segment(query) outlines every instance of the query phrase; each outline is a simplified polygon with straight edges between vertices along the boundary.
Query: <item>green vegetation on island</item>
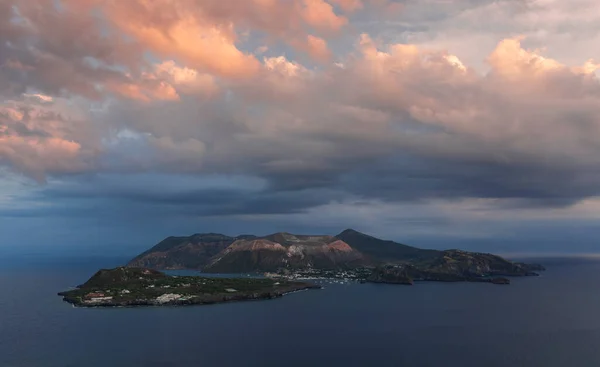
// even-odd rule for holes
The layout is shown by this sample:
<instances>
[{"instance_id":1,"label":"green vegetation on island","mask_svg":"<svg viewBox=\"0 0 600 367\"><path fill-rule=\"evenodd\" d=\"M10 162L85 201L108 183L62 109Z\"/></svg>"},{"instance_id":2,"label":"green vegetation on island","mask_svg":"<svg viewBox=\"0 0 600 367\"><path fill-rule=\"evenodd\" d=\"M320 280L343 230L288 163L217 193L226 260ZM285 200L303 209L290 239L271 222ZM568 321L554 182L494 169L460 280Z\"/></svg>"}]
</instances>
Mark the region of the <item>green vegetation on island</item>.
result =
<instances>
[{"instance_id":1,"label":"green vegetation on island","mask_svg":"<svg viewBox=\"0 0 600 367\"><path fill-rule=\"evenodd\" d=\"M304 282L271 279L265 278L219 278L192 276L172 276L152 269L119 267L112 269L101 269L86 282L72 290L58 293L67 302L76 306L87 307L177 305L211 304L224 302L248 300L270 299L280 297L284 294L300 290L320 288L320 286Z\"/></svg>"}]
</instances>

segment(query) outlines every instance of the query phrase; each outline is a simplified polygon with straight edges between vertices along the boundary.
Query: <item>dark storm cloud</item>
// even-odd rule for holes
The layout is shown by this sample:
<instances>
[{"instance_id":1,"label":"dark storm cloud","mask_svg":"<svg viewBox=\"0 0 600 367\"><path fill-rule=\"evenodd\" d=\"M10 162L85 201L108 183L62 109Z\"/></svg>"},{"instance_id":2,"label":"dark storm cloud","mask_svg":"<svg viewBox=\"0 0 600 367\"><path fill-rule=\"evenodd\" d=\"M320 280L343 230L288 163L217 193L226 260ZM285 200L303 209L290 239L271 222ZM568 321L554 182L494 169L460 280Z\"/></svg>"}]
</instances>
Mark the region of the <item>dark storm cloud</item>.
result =
<instances>
[{"instance_id":1,"label":"dark storm cloud","mask_svg":"<svg viewBox=\"0 0 600 367\"><path fill-rule=\"evenodd\" d=\"M15 216L20 217L53 215L66 216L96 215L105 216L128 216L132 213L149 217L174 216L178 217L193 216L221 216L255 214L285 214L298 213L312 207L326 204L335 199L343 199L344 195L330 189L312 189L288 191L272 191L258 186L255 180L240 178L218 178L210 181L182 175L171 175L142 174L129 176L126 182L121 181L118 175L109 175L95 180L88 176L72 177L66 185L55 184L40 188L35 194L21 200L22 206L28 202L33 205L22 209L11 209L0 211L0 216ZM179 181L179 184L167 185L171 181Z\"/></svg>"},{"instance_id":2,"label":"dark storm cloud","mask_svg":"<svg viewBox=\"0 0 600 367\"><path fill-rule=\"evenodd\" d=\"M365 197L375 196L380 199L388 201L417 201L426 198L451 199L473 198L512 199L506 204L514 207L565 207L573 204L584 198L600 195L600 171L594 167L585 168L577 167L559 167L519 164L509 164L500 162L478 163L438 161L404 157L404 159L386 160L342 177L340 186L353 194Z\"/></svg>"}]
</instances>

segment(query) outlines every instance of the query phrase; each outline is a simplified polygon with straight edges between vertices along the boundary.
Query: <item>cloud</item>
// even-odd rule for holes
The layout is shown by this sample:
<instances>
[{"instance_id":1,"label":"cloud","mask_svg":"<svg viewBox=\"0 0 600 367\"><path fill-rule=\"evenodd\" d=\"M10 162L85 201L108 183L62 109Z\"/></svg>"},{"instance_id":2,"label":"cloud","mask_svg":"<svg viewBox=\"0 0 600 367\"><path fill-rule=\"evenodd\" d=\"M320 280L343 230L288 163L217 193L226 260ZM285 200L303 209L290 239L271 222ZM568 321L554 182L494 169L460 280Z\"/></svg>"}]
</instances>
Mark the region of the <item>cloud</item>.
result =
<instances>
[{"instance_id":1,"label":"cloud","mask_svg":"<svg viewBox=\"0 0 600 367\"><path fill-rule=\"evenodd\" d=\"M310 35L309 34L305 40L300 40L295 43L299 49L305 50L312 58L321 62L326 62L330 60L331 56L331 52L328 48L327 43L324 39Z\"/></svg>"},{"instance_id":2,"label":"cloud","mask_svg":"<svg viewBox=\"0 0 600 367\"><path fill-rule=\"evenodd\" d=\"M7 100L0 104L0 163L7 164L17 171L31 176L39 181L44 181L46 174L61 174L85 171L93 168L93 160L100 148L94 138L94 133L84 120L71 119L63 114L67 111L63 101L56 101L51 97L39 94L25 94L18 100Z\"/></svg>"},{"instance_id":3,"label":"cloud","mask_svg":"<svg viewBox=\"0 0 600 367\"><path fill-rule=\"evenodd\" d=\"M189 94L201 95L203 94L209 97L217 93L219 89L219 87L214 76L210 74L203 74L192 68L178 66L173 60L168 60L156 65L155 66L155 77L161 79L168 81L174 88L181 92Z\"/></svg>"},{"instance_id":4,"label":"cloud","mask_svg":"<svg viewBox=\"0 0 600 367\"><path fill-rule=\"evenodd\" d=\"M363 2L360 0L332 0L331 3L336 4L341 7L344 11L350 12L358 10L363 8L364 6Z\"/></svg>"},{"instance_id":5,"label":"cloud","mask_svg":"<svg viewBox=\"0 0 600 367\"><path fill-rule=\"evenodd\" d=\"M578 63L590 57L598 58L598 53L590 53L592 46L598 42L600 13L598 3L593 0L576 0L568 3L559 0L537 1L509 0L504 1L484 0L477 1L463 0L444 1L425 0L417 2L406 2L402 12L395 17L393 21L378 25L374 30L369 27L373 36L384 38L387 42L405 42L417 44L427 47L449 49L467 63L481 71L486 69L482 59L493 50L500 39L512 38L519 35L526 36L528 46L546 49L550 57L569 63Z\"/></svg>"},{"instance_id":6,"label":"cloud","mask_svg":"<svg viewBox=\"0 0 600 367\"><path fill-rule=\"evenodd\" d=\"M152 64L148 59L148 54L165 61L172 60L198 72L225 78L247 78L257 73L261 67L260 62L254 55L239 48L243 32L251 30L260 36L295 45L319 59L323 59L327 52L323 37L339 32L348 21L344 16L336 14L329 4L321 0L296 0L288 2L257 0L240 3L217 1L181 1L176 4L163 0L150 3L137 1L123 2L88 0L79 1L63 0L52 6L44 0L33 0L26 3L8 0L3 3L1 76L5 86L3 93L13 90L17 94L24 92L24 86L33 87L47 94L68 93L101 100L107 90L118 95L143 100L150 98L168 99L175 98L175 93L159 79L152 86L144 74L152 71Z\"/></svg>"},{"instance_id":7,"label":"cloud","mask_svg":"<svg viewBox=\"0 0 600 367\"><path fill-rule=\"evenodd\" d=\"M534 31L544 20L562 48L563 26L575 36L594 28L593 2L581 0L564 20L549 6L559 2L485 1L422 2L293 0L205 1L125 1L63 0L51 6L44 0L26 2L2 1L0 14L0 163L37 180L73 180L76 187L58 195L50 186L48 197L77 195L82 175L94 183L102 174L138 178L150 172L160 176L166 192L175 184L164 178L232 176L241 182L258 178L264 184L258 189L187 189L177 193L143 192L151 183L141 179L125 190L108 190L99 200L128 197L152 205L167 206L194 203L189 215L238 215L305 214L320 210L355 210L362 201L373 207L369 213L391 213L374 207L407 205L423 208L423 216L443 222L448 218L436 218L432 207L482 200L501 208L564 210L600 196L600 146L595 138L600 132L600 84L596 75L599 65L592 53L575 61L553 56L553 47L538 44L553 38ZM399 19L373 23L373 15L393 7ZM587 41L577 37L577 46Z\"/></svg>"}]
</instances>

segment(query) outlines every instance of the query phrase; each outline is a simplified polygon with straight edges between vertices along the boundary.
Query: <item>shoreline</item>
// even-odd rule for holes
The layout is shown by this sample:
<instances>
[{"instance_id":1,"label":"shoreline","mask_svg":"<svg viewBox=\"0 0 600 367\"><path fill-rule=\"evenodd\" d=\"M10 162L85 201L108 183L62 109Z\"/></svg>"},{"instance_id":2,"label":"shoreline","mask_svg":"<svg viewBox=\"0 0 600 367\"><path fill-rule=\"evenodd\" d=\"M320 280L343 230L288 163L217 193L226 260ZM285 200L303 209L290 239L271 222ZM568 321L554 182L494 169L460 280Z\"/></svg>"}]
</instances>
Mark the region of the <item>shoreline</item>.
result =
<instances>
[{"instance_id":1,"label":"shoreline","mask_svg":"<svg viewBox=\"0 0 600 367\"><path fill-rule=\"evenodd\" d=\"M79 299L69 297L64 291L57 294L63 297L62 301L70 304L75 308L127 308L150 307L168 307L197 306L218 304L234 302L255 301L269 300L279 298L289 294L296 293L309 290L322 289L322 285L306 283L288 290L263 292L258 293L234 294L223 293L203 296L194 296L188 299L182 300L179 299L160 303L152 300L115 301L111 300L92 303L87 303Z\"/></svg>"}]
</instances>

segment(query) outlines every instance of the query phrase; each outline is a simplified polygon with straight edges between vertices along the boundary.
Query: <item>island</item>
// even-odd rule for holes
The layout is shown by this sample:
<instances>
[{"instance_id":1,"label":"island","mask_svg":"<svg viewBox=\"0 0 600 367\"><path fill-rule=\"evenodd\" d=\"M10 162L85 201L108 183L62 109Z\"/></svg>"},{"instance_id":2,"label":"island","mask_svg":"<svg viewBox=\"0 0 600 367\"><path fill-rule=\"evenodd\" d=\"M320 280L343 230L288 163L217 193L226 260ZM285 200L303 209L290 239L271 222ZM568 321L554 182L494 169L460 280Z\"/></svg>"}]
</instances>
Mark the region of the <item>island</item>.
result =
<instances>
[{"instance_id":1,"label":"island","mask_svg":"<svg viewBox=\"0 0 600 367\"><path fill-rule=\"evenodd\" d=\"M333 278L378 283L403 284L413 284L418 281L430 281L453 282L461 281L500 284L510 284L510 277L537 276L539 272L545 270L542 265L514 262L493 254L450 249L446 250L423 249L392 241L380 239L352 229L347 229L336 235L299 235L283 232L262 236L246 234L234 237L216 233L197 234L186 237L169 237L131 260L127 266L160 269L192 269L210 273L264 273L273 278L292 280Z\"/></svg>"},{"instance_id":2,"label":"island","mask_svg":"<svg viewBox=\"0 0 600 367\"><path fill-rule=\"evenodd\" d=\"M445 250L423 249L392 241L380 239L348 228L337 235L299 235L283 232L262 236L246 234L233 237L216 233L207 233L181 237L169 237L135 257L122 267L100 270L85 283L71 290L59 293L67 303L83 307L143 306L211 304L224 302L278 298L285 294L301 290L322 288L306 281L313 279L339 279L361 283L381 283L409 285L425 281L448 282L473 282L506 285L511 283L510 277L538 276L545 268L541 265L510 261L498 255L454 249ZM255 274L261 277L246 277L184 276L169 275L159 270L179 270L183 269L199 271L204 273Z\"/></svg>"},{"instance_id":3,"label":"island","mask_svg":"<svg viewBox=\"0 0 600 367\"><path fill-rule=\"evenodd\" d=\"M78 307L105 307L202 305L237 301L270 299L277 298L289 293L310 289L320 289L320 285L297 281L279 280L267 278L226 278L191 276L172 276L156 270L143 268L120 267L112 269L101 269L87 281L74 289L58 293L67 302Z\"/></svg>"}]
</instances>

